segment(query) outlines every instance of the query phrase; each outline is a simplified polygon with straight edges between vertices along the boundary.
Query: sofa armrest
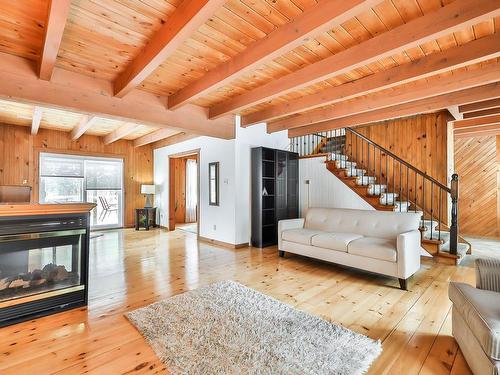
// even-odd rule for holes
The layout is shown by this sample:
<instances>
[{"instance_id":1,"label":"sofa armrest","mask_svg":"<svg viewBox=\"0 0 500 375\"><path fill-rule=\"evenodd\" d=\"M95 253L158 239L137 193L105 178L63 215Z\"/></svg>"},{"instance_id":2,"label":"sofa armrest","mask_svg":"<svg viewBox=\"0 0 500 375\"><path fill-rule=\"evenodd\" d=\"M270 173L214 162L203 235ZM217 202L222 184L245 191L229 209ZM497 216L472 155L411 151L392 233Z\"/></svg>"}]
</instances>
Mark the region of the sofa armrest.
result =
<instances>
[{"instance_id":1,"label":"sofa armrest","mask_svg":"<svg viewBox=\"0 0 500 375\"><path fill-rule=\"evenodd\" d=\"M420 267L420 256L421 238L421 234L419 230L414 230L397 235L397 253L398 275L399 278L406 279L415 273Z\"/></svg>"},{"instance_id":2,"label":"sofa armrest","mask_svg":"<svg viewBox=\"0 0 500 375\"><path fill-rule=\"evenodd\" d=\"M296 219L280 220L278 223L278 246L279 250L284 250L282 247L282 232L289 229L295 229L302 228L304 227L305 219L303 218L300 218Z\"/></svg>"},{"instance_id":3,"label":"sofa armrest","mask_svg":"<svg viewBox=\"0 0 500 375\"><path fill-rule=\"evenodd\" d=\"M492 291L500 293L500 260L492 258L480 258L475 260L476 274L476 287L480 289Z\"/></svg>"}]
</instances>

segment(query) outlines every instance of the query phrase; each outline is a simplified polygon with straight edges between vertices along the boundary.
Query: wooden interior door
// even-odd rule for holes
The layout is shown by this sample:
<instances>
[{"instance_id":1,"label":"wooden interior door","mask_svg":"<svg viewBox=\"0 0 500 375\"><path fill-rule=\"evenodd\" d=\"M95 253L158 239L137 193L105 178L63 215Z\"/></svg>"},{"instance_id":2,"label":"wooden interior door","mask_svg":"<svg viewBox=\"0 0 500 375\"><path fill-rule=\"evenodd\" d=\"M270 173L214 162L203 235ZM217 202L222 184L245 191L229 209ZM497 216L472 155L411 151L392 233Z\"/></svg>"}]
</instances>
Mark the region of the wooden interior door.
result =
<instances>
[{"instance_id":1,"label":"wooden interior door","mask_svg":"<svg viewBox=\"0 0 500 375\"><path fill-rule=\"evenodd\" d=\"M175 223L185 223L186 193L186 158L175 158L174 172L175 176L174 183L174 207Z\"/></svg>"},{"instance_id":2,"label":"wooden interior door","mask_svg":"<svg viewBox=\"0 0 500 375\"><path fill-rule=\"evenodd\" d=\"M168 229L171 231L175 230L175 187L175 158L169 158L169 218Z\"/></svg>"},{"instance_id":3,"label":"wooden interior door","mask_svg":"<svg viewBox=\"0 0 500 375\"><path fill-rule=\"evenodd\" d=\"M170 231L175 230L175 226L176 224L186 223L186 164L188 159L196 160L198 164L198 154L195 155L181 156L176 157L172 156L169 159L169 222L168 227ZM198 208L197 206L196 222L198 218ZM197 189L199 190L199 181ZM199 191L198 192L198 200L199 198Z\"/></svg>"}]
</instances>

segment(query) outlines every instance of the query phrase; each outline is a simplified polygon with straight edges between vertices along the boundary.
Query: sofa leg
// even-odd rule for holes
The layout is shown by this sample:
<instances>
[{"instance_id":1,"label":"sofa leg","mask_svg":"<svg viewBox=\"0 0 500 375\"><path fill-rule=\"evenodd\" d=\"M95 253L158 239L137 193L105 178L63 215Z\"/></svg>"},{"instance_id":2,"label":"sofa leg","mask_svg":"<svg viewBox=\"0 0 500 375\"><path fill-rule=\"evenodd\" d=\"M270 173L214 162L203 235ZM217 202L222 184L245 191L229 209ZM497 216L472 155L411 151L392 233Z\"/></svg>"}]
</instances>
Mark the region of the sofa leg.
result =
<instances>
[{"instance_id":1,"label":"sofa leg","mask_svg":"<svg viewBox=\"0 0 500 375\"><path fill-rule=\"evenodd\" d=\"M285 251L279 250L279 255L280 257L284 257L285 253Z\"/></svg>"},{"instance_id":2,"label":"sofa leg","mask_svg":"<svg viewBox=\"0 0 500 375\"><path fill-rule=\"evenodd\" d=\"M400 288L403 290L408 290L408 279L405 279L399 278Z\"/></svg>"}]
</instances>

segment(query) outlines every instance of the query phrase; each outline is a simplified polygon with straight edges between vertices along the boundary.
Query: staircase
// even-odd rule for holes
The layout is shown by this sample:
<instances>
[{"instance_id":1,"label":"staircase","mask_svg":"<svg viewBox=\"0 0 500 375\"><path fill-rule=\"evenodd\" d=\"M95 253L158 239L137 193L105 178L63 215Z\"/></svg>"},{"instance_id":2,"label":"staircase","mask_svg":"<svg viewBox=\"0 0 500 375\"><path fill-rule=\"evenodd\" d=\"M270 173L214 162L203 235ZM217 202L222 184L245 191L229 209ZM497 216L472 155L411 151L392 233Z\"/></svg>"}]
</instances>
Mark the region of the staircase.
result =
<instances>
[{"instance_id":1,"label":"staircase","mask_svg":"<svg viewBox=\"0 0 500 375\"><path fill-rule=\"evenodd\" d=\"M422 239L422 247L437 260L444 263L459 264L467 254L471 254L471 245L458 234L458 175L453 175L450 188L439 182L351 128L345 128L291 138L291 150L298 153L300 157L325 156L326 168L373 207L378 210L404 212L417 212L421 214L420 228Z\"/></svg>"}]
</instances>

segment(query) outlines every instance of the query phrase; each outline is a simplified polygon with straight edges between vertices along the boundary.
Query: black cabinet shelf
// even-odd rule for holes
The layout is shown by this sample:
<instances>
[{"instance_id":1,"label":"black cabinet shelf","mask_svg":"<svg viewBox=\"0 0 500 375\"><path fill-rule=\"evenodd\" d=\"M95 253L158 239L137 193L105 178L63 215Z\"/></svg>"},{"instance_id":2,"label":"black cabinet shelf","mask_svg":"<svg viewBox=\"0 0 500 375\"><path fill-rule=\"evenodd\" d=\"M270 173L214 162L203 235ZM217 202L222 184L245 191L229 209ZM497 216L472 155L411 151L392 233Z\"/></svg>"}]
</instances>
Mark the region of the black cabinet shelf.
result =
<instances>
[{"instance_id":1,"label":"black cabinet shelf","mask_svg":"<svg viewBox=\"0 0 500 375\"><path fill-rule=\"evenodd\" d=\"M252 148L252 246L259 247L271 246L277 244L277 225L279 220L298 218L298 173L299 163L298 154L285 151L262 147ZM267 195L262 194L266 191Z\"/></svg>"}]
</instances>

